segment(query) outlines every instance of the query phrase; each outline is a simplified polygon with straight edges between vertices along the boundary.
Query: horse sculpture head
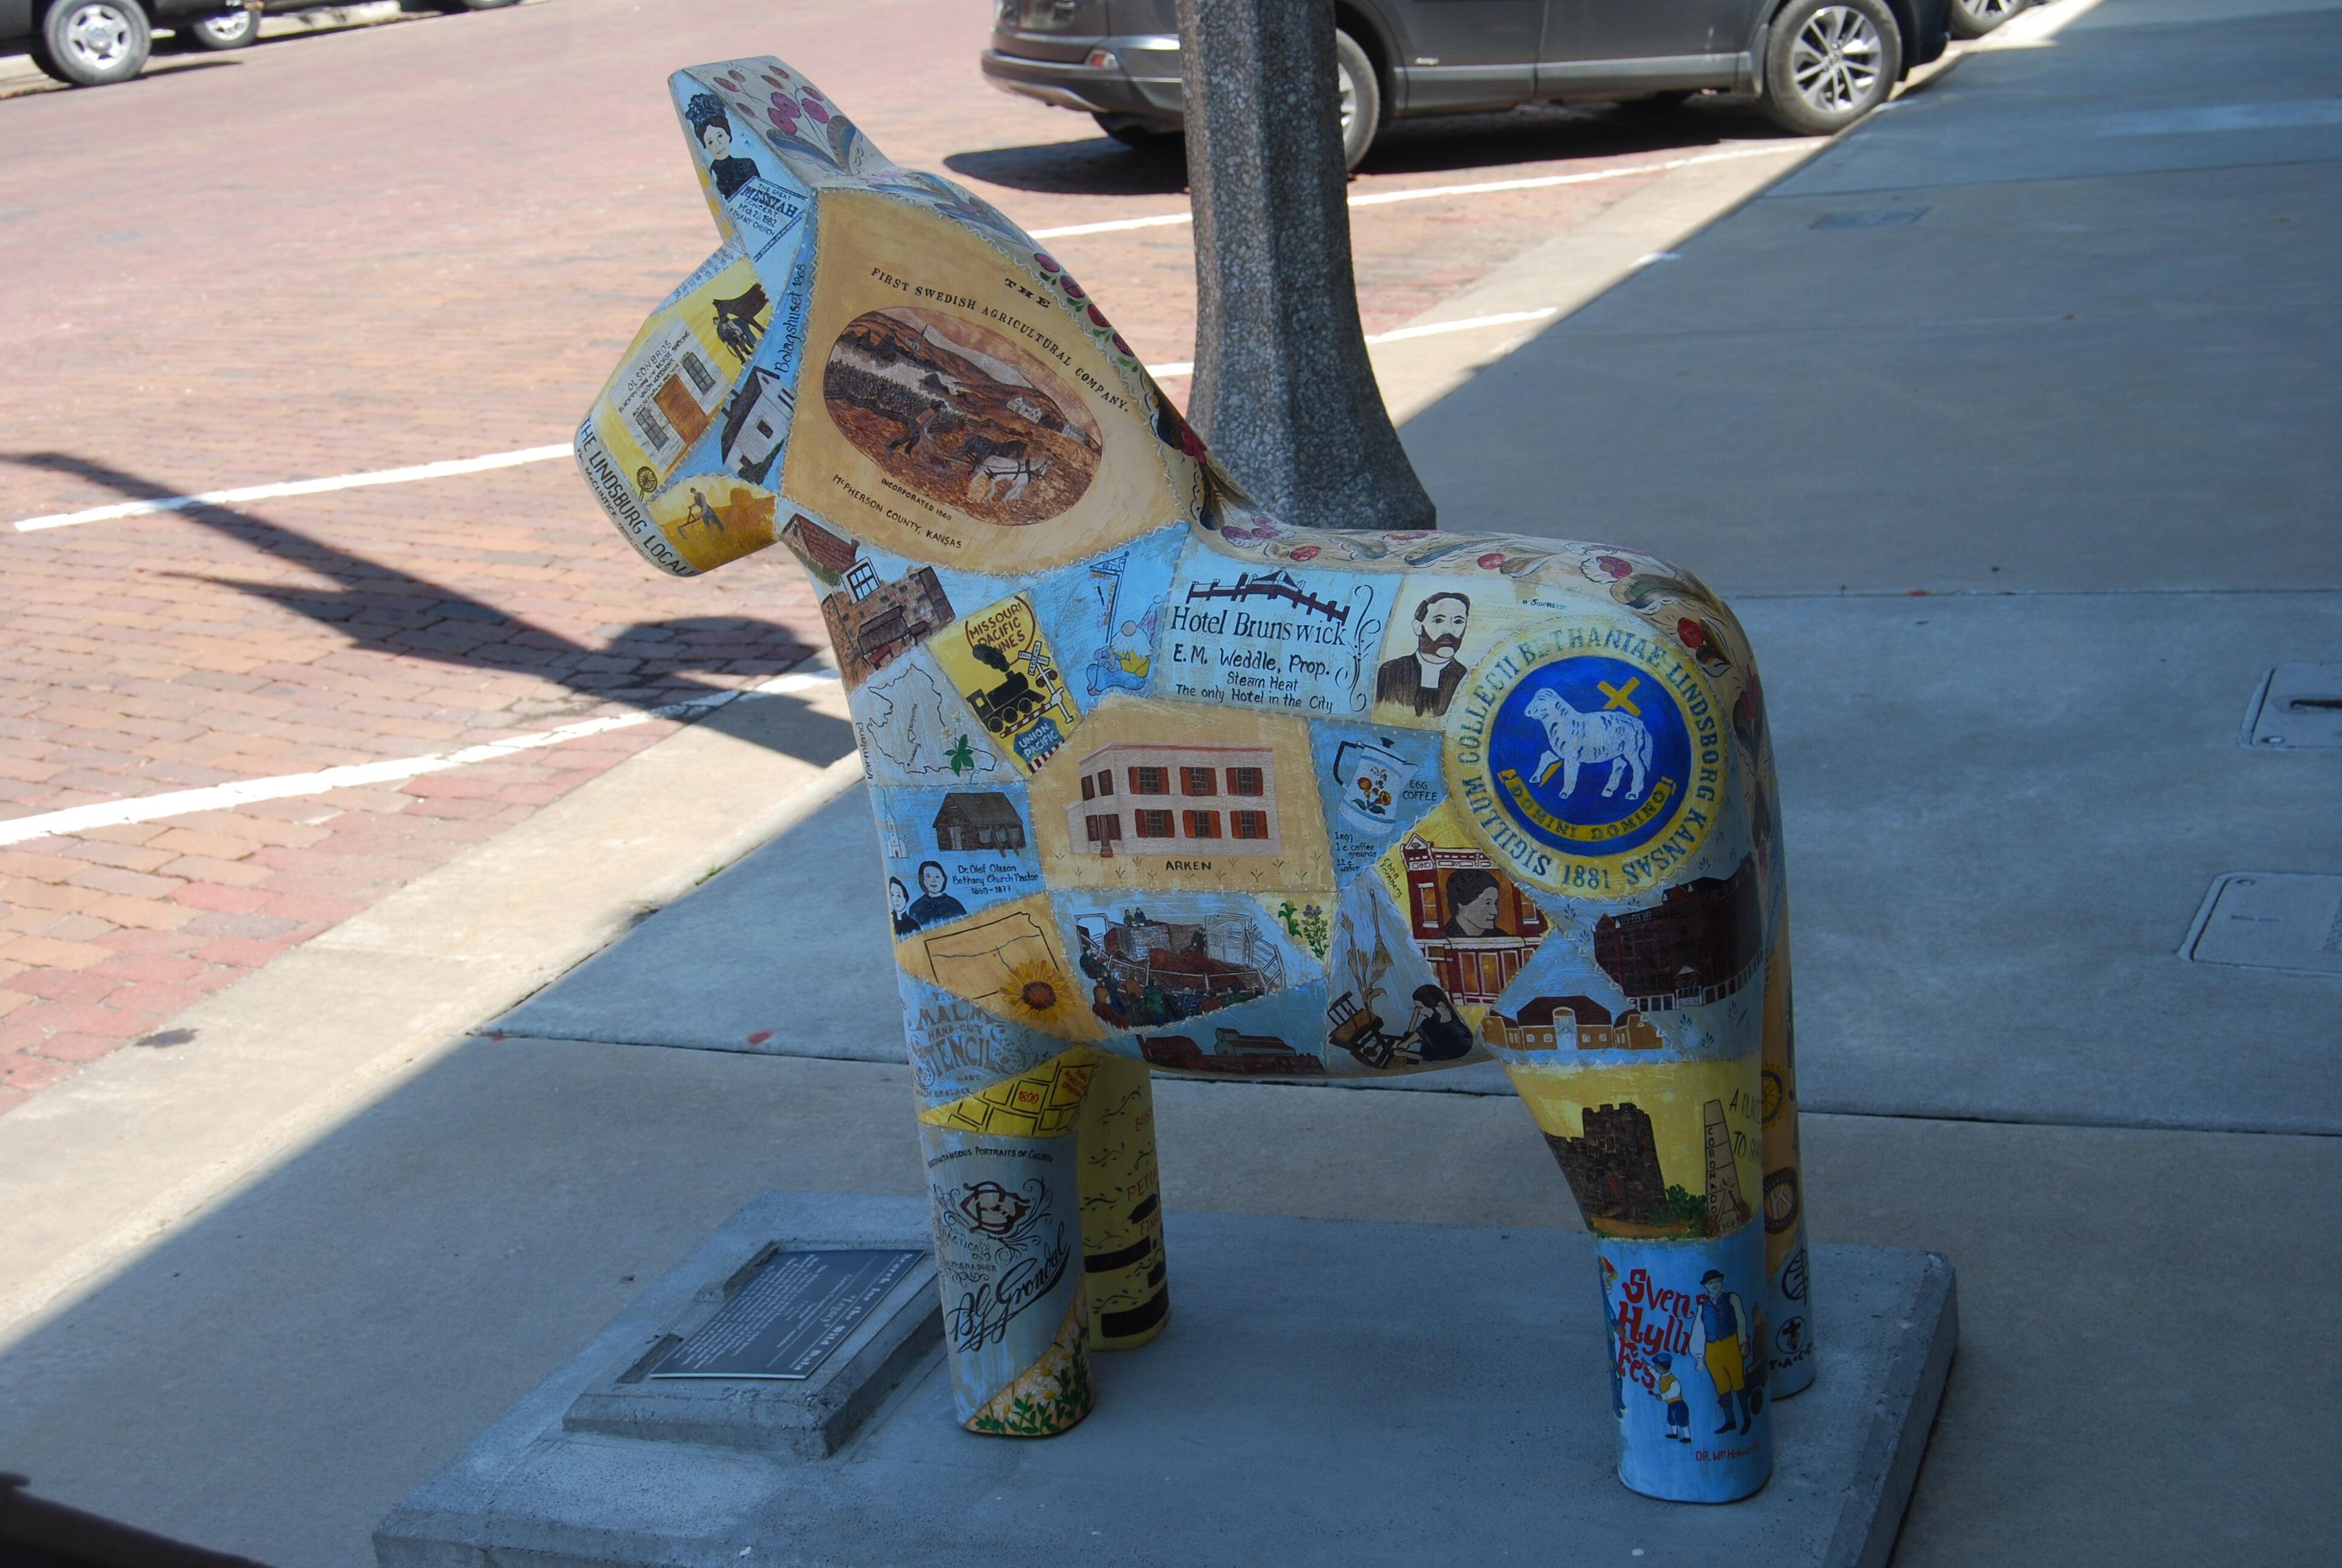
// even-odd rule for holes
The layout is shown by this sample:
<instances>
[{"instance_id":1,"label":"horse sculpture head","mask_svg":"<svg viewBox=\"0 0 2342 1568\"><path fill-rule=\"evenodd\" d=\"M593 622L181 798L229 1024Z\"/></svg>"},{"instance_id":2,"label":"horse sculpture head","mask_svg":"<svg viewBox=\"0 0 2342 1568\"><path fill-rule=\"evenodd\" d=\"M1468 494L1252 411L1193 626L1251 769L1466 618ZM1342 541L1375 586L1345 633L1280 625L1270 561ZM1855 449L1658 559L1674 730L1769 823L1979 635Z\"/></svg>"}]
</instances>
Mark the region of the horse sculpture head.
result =
<instances>
[{"instance_id":1,"label":"horse sculpture head","mask_svg":"<svg viewBox=\"0 0 2342 1568\"><path fill-rule=\"evenodd\" d=\"M694 66L669 84L722 244L655 308L576 433L579 465L610 518L655 566L688 575L783 542L814 578L881 824L900 994L933 1194L950 1369L962 1421L976 1432L1047 1436L1090 1409L1092 1350L1143 1344L1166 1323L1169 1301L1148 1087L1152 1072L1312 1082L1500 1062L1546 1135L1601 1250L1622 1478L1654 1495L1716 1500L1753 1492L1768 1472L1767 1402L1811 1377L1794 1130L1786 907L1767 732L1746 641L1730 613L1689 574L1628 550L1495 534L1312 532L1282 526L1246 500L1067 268L991 205L948 181L891 165L824 95L774 58ZM1536 787L1549 718L1608 709L1633 714L1649 784L1626 797ZM1736 1434L1692 1452L1660 1394L1656 1356Z\"/></svg>"}]
</instances>

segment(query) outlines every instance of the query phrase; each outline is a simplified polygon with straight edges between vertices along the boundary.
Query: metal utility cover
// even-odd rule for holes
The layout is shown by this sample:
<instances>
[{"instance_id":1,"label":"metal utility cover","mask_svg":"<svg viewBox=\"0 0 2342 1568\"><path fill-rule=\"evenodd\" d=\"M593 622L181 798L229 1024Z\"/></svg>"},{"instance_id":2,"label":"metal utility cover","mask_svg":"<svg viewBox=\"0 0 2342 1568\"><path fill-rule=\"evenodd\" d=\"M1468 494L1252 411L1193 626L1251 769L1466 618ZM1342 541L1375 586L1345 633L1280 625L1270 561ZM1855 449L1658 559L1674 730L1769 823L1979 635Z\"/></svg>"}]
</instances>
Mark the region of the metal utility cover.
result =
<instances>
[{"instance_id":1,"label":"metal utility cover","mask_svg":"<svg viewBox=\"0 0 2342 1568\"><path fill-rule=\"evenodd\" d=\"M1850 229L1910 225L1919 221L1930 208L1917 207L1832 213L1817 218L1808 226L1817 230Z\"/></svg>"},{"instance_id":2,"label":"metal utility cover","mask_svg":"<svg viewBox=\"0 0 2342 1568\"><path fill-rule=\"evenodd\" d=\"M2250 707L2239 743L2258 749L2342 748L2342 664L2286 664L2274 666L2265 676Z\"/></svg>"},{"instance_id":3,"label":"metal utility cover","mask_svg":"<svg viewBox=\"0 0 2342 1568\"><path fill-rule=\"evenodd\" d=\"M2182 954L2192 961L2319 974L2342 975L2342 874L2238 872L2217 878L2191 930Z\"/></svg>"}]
</instances>

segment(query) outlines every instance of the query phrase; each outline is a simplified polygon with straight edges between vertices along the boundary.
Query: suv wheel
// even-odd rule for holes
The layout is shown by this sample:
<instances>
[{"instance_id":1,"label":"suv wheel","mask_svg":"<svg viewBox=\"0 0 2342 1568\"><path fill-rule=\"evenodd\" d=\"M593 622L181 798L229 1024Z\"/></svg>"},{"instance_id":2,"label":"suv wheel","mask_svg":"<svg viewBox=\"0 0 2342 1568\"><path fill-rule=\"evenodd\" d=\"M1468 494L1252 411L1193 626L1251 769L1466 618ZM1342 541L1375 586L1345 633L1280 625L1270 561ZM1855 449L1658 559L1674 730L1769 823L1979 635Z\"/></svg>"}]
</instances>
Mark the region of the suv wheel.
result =
<instances>
[{"instance_id":1,"label":"suv wheel","mask_svg":"<svg viewBox=\"0 0 2342 1568\"><path fill-rule=\"evenodd\" d=\"M145 14L134 0L56 0L44 15L33 55L36 66L55 79L74 85L109 85L135 75L145 65L151 48L151 32Z\"/></svg>"},{"instance_id":2,"label":"suv wheel","mask_svg":"<svg viewBox=\"0 0 2342 1568\"><path fill-rule=\"evenodd\" d=\"M1344 165L1346 170L1355 170L1363 160L1380 127L1382 107L1379 84L1368 55L1346 33L1336 31L1335 42Z\"/></svg>"},{"instance_id":3,"label":"suv wheel","mask_svg":"<svg viewBox=\"0 0 2342 1568\"><path fill-rule=\"evenodd\" d=\"M1950 0L1948 21L1952 37L1972 40L1986 35L2028 6L2032 0Z\"/></svg>"},{"instance_id":4,"label":"suv wheel","mask_svg":"<svg viewBox=\"0 0 2342 1568\"><path fill-rule=\"evenodd\" d=\"M1786 128L1802 135L1827 135L1846 127L1885 102L1902 70L1902 43L1896 21L1880 0L1792 0L1772 24L1766 52L1765 99L1768 115Z\"/></svg>"},{"instance_id":5,"label":"suv wheel","mask_svg":"<svg viewBox=\"0 0 2342 1568\"><path fill-rule=\"evenodd\" d=\"M237 10L203 19L180 26L180 36L187 45L207 51L227 51L249 46L256 38L259 18L256 13L247 10Z\"/></svg>"}]
</instances>

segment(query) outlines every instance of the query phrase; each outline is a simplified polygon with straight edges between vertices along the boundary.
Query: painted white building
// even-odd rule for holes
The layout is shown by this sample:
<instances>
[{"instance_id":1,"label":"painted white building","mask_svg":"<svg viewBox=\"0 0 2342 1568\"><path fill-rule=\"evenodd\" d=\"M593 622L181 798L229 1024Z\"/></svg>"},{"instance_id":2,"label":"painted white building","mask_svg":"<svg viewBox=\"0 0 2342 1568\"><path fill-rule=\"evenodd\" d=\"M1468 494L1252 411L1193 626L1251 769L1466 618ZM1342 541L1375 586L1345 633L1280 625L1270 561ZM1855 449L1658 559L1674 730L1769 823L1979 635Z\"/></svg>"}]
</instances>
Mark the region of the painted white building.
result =
<instances>
[{"instance_id":1,"label":"painted white building","mask_svg":"<svg viewBox=\"0 0 2342 1568\"><path fill-rule=\"evenodd\" d=\"M1272 751L1259 746L1183 746L1122 742L1096 750L1078 761L1081 798L1066 806L1070 839L1076 851L1102 855L1137 854L1279 855L1281 852Z\"/></svg>"},{"instance_id":2,"label":"painted white building","mask_svg":"<svg viewBox=\"0 0 2342 1568\"><path fill-rule=\"evenodd\" d=\"M721 440L721 458L727 468L743 476L752 471L761 471L786 439L793 415L793 399L780 375L759 365L752 368L736 391L724 424Z\"/></svg>"}]
</instances>

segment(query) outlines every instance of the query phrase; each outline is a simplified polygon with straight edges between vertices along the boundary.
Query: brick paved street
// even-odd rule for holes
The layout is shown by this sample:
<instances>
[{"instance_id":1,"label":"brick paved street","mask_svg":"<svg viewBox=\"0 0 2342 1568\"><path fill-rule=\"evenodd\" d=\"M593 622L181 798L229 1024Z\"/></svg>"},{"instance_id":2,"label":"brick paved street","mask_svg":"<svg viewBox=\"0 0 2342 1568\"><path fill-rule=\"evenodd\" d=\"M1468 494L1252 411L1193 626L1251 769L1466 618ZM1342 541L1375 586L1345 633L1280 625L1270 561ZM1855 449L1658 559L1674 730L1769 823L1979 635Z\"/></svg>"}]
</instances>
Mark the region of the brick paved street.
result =
<instances>
[{"instance_id":1,"label":"brick paved street","mask_svg":"<svg viewBox=\"0 0 2342 1568\"><path fill-rule=\"evenodd\" d=\"M0 406L0 522L142 498L467 457L564 441L638 317L714 244L659 84L669 68L700 60L775 51L820 81L898 161L945 169L1036 230L1183 210L1178 161L1126 153L1081 118L995 93L976 71L990 9L976 0L551 0L520 9L277 40L105 90L33 92L0 101L0 263L13 285L0 311L13 365ZM818 616L778 551L694 583L652 574L602 523L566 463L545 462L482 474L0 535L0 819L196 786L428 754L756 684L804 656ZM170 1045L172 1015L669 733L666 719L427 776L0 847L0 1113L131 1040ZM1376 154L1353 194L1648 165L1768 134L1750 112L1724 104L1644 120L1606 110L1551 111L1397 129ZM1363 208L1353 225L1367 329L1392 327L1657 176L1646 171L1586 184ZM1051 240L1150 361L1188 358L1194 315L1189 231L1170 226Z\"/></svg>"}]
</instances>

